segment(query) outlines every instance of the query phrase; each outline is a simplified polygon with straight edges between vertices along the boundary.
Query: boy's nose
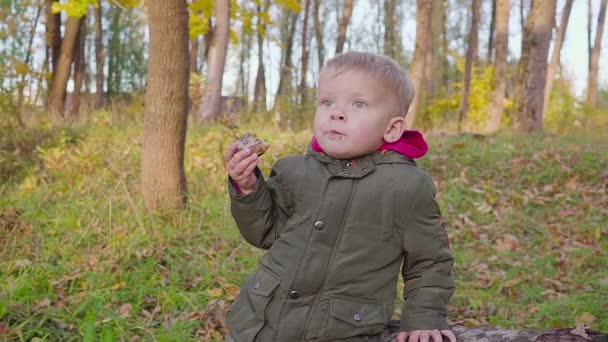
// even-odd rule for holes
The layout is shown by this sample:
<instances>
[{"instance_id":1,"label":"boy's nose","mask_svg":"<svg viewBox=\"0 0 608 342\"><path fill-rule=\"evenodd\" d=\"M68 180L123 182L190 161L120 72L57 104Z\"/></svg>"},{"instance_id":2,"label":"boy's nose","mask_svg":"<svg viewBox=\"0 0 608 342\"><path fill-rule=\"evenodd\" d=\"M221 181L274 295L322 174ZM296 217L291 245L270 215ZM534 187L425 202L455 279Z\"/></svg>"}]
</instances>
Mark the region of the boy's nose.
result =
<instances>
[{"instance_id":1,"label":"boy's nose","mask_svg":"<svg viewBox=\"0 0 608 342\"><path fill-rule=\"evenodd\" d=\"M330 118L333 120L343 121L345 120L345 116L342 111L334 111L333 113L332 111Z\"/></svg>"}]
</instances>

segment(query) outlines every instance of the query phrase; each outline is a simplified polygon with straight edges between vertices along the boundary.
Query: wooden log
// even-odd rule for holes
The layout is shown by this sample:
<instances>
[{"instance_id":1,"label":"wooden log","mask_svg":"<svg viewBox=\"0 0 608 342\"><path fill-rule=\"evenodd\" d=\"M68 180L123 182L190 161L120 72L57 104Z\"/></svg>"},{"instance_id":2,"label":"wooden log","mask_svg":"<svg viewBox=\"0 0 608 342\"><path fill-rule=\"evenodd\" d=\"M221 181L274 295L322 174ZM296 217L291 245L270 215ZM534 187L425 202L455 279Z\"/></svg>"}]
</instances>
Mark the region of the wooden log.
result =
<instances>
[{"instance_id":1,"label":"wooden log","mask_svg":"<svg viewBox=\"0 0 608 342\"><path fill-rule=\"evenodd\" d=\"M459 342L528 342L532 341L545 342L608 342L608 334L592 330L587 328L583 325L579 325L574 328L535 330L517 330L503 329L488 327L466 327L457 325L451 327ZM399 321L391 321L384 330L381 341L386 342L396 341L396 337L399 331ZM443 341L448 341L445 337Z\"/></svg>"}]
</instances>

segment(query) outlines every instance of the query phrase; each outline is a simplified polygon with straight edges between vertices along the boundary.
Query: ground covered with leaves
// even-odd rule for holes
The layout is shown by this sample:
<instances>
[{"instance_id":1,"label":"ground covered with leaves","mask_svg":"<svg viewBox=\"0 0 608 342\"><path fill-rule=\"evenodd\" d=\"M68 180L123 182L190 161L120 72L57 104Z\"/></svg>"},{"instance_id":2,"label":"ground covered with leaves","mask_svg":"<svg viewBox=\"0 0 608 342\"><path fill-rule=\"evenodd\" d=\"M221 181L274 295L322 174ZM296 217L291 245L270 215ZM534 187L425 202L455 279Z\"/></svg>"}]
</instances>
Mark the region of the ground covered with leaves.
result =
<instances>
[{"instance_id":1,"label":"ground covered with leaves","mask_svg":"<svg viewBox=\"0 0 608 342\"><path fill-rule=\"evenodd\" d=\"M168 218L145 212L139 188L140 147L140 124L113 125L102 115L86 127L2 133L0 143L0 340L110 340L223 340L225 315L246 276L255 268L261 252L242 241L230 216L222 154L233 138L225 127L190 127L185 151L190 205L180 216ZM429 136L431 153L419 162L434 178L438 187L438 198L449 225L450 241L455 252L457 292L450 305L450 322L472 326L499 326L511 329L569 327L582 322L597 330L608 332L608 138L579 134L559 136L516 136L507 134L489 138L466 136ZM274 128L256 129L241 126L240 131L252 130L272 145L261 161L265 174L279 157L305 151L311 132L282 132Z\"/></svg>"}]
</instances>

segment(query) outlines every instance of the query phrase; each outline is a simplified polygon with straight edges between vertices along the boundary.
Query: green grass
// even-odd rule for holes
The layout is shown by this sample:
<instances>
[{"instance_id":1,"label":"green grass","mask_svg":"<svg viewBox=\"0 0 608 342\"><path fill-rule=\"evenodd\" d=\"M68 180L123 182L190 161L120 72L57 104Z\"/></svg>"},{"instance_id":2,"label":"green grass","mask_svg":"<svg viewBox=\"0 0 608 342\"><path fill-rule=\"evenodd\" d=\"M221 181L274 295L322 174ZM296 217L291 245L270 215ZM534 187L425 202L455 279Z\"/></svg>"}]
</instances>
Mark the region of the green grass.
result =
<instances>
[{"instance_id":1,"label":"green grass","mask_svg":"<svg viewBox=\"0 0 608 342\"><path fill-rule=\"evenodd\" d=\"M11 162L1 167L0 216L0 340L95 341L127 340L136 335L145 340L172 341L195 340L222 340L224 315L246 276L255 268L261 252L243 242L230 216L222 154L231 137L222 127L189 127L186 151L186 169L190 196L188 208L175 218L146 213L139 189L140 128L137 124L111 125L100 119L93 125L79 128L20 132L2 142L0 155ZM482 140L466 137L430 137L431 154L419 162L438 183L438 199L449 223L450 241L455 252L457 291L450 305L450 318L453 323L524 328L567 327L583 320L596 330L608 331L608 179L600 177L608 168L607 138L577 135L560 137L504 135ZM254 130L272 145L261 164L266 174L276 158L304 151L311 132L280 132L272 127L261 130L245 126L241 131Z\"/></svg>"}]
</instances>

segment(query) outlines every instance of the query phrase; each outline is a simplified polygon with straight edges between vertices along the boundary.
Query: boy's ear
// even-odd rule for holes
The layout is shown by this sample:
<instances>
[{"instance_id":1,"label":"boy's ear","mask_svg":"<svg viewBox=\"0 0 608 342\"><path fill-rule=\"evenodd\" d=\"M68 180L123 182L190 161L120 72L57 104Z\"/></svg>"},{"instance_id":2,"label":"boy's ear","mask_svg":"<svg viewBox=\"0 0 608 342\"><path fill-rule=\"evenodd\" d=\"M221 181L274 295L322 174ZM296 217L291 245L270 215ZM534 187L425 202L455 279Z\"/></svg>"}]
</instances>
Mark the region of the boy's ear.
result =
<instances>
[{"instance_id":1,"label":"boy's ear","mask_svg":"<svg viewBox=\"0 0 608 342\"><path fill-rule=\"evenodd\" d=\"M397 116L390 119L386 130L384 136L384 140L389 143L393 143L400 139L405 129L405 118L401 116Z\"/></svg>"}]
</instances>

